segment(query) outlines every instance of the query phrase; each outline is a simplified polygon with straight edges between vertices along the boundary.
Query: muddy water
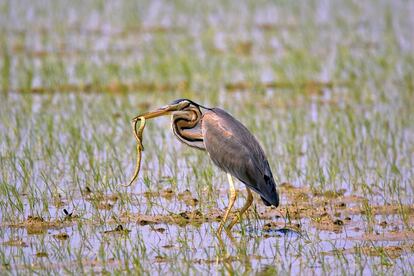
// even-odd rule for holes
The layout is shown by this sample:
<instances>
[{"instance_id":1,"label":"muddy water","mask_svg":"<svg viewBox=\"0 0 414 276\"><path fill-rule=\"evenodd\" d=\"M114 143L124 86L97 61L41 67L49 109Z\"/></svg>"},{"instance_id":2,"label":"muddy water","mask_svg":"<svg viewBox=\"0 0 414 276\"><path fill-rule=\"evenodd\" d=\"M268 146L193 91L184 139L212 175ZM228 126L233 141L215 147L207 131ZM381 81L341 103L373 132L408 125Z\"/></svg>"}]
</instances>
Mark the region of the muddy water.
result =
<instances>
[{"instance_id":1,"label":"muddy water","mask_svg":"<svg viewBox=\"0 0 414 276\"><path fill-rule=\"evenodd\" d=\"M31 169L32 174L29 178L41 192L55 186L47 183L40 173L49 172L52 179L60 179L59 189L46 193L47 211L42 210L42 202L38 201L32 210L30 190L19 194L25 209L12 219L7 212L1 212L0 242L4 269L15 271L71 271L75 265L78 271L124 271L128 269L141 269L149 273L167 273L176 270L207 273L218 271L249 271L324 272L340 267L347 272L374 271L373 267L389 268L394 272L408 273L413 259L414 237L411 230L414 223L414 208L409 198L403 197L400 203L385 204L380 193L367 198L354 192L346 185L334 190L317 191L306 185L279 183L278 188L282 196L281 206L277 209L264 207L258 198L241 223L235 227L231 237L225 234L220 239L214 235L227 204L227 182L224 174L216 169L208 171L212 166L205 153L188 149L176 141L168 129L169 118L151 122L144 134L143 168L138 181L128 190L117 185L132 174L134 141L128 124L123 128L117 127L118 120L111 116L119 108L115 105L109 115L94 122L89 116L96 111L86 105L81 109L85 116L79 135L94 145L93 160L102 162L97 171L102 170L116 162L120 162L124 173L116 172L114 179L91 179L97 165L89 164L91 155L86 148L80 148L77 166L83 169L76 173L76 178L68 174L71 169L71 156L59 151L54 152L51 159L44 159L42 148L33 148L33 156L40 156ZM77 111L64 106L56 126L57 137L64 148L70 148L73 138L67 128L73 127L67 118L76 117ZM20 134L12 137L24 137L22 144L36 144L35 127L20 128ZM47 98L35 96L33 105L34 114L41 111ZM245 196L242 184L238 183L239 197L235 208L243 206ZM16 188L24 188L24 179L11 172L7 179L16 179ZM85 102L96 101L96 110L102 104L97 96L83 98ZM8 148L2 147L4 164L10 165ZM15 152L18 156L25 156L24 148L17 148ZM51 167L48 162L54 159L63 161ZM212 176L200 180L199 171ZM42 193L35 193L36 197L41 199ZM306 166L304 157L299 163ZM109 146L99 148L100 143ZM118 133L111 136L104 133ZM9 206L5 210L15 210ZM119 143L128 140L129 144ZM107 175L113 175L110 169Z\"/></svg>"},{"instance_id":2,"label":"muddy water","mask_svg":"<svg viewBox=\"0 0 414 276\"><path fill-rule=\"evenodd\" d=\"M63 99L62 110L56 117L47 105L49 97L34 96L31 103L33 120L42 128L44 123L42 116L54 118L56 125L53 139L59 140L61 150L56 144L50 157L44 154L44 145L49 144L30 122L23 123L18 133L10 132L5 123L1 125L3 136L21 140L13 152L5 146L8 141L2 140L2 162L10 169L1 175L22 192L18 195L24 207L22 214L3 196L7 212L1 212L0 245L4 269L15 271L71 271L75 265L78 271L124 271L128 269L141 269L146 272L199 271L206 273L220 271L258 271L315 272L331 271L339 267L348 272L373 272L375 267L389 269L395 272L408 273L413 259L413 241L414 207L409 196L402 196L400 201L385 200L378 191L367 198L353 191L348 183L334 189L315 190L309 185L282 183L278 185L282 200L280 208L265 208L258 198L241 223L235 227L231 237L223 233L221 240L214 235L227 204L227 181L224 173L213 167L205 153L189 149L176 141L170 131L168 118L150 122L144 134L143 167L138 181L129 189L121 188L118 184L128 179L134 167L134 139L128 124L129 117L124 120L114 115L121 107L114 104L104 116L96 118L92 115L105 108L105 96L80 96L85 105L79 105L77 96L51 98ZM25 160L30 156L25 145L38 145L29 151L35 160L28 176L29 182L37 185L25 187L25 177L13 170L13 153ZM7 107L11 114L25 113L23 106L17 104L17 110L13 111L8 106L26 100L12 94ZM236 209L243 205L245 197L242 183L237 183L240 197L236 203ZM305 155L298 161L304 170L308 164ZM77 136L88 142L77 148ZM74 147L80 152L73 157L69 154ZM284 175L282 168L276 169L274 175ZM95 176L103 171L107 178ZM41 114L46 106L51 113ZM117 163L122 173L112 167ZM131 113L135 114L137 108L131 108ZM411 177L408 171L403 179ZM31 191L35 191L33 204ZM93 145L91 151L86 144Z\"/></svg>"},{"instance_id":3,"label":"muddy water","mask_svg":"<svg viewBox=\"0 0 414 276\"><path fill-rule=\"evenodd\" d=\"M282 205L278 209L265 207L260 203L255 203L255 208L250 210L242 224L235 227L232 237L223 234L222 239L215 237L215 231L225 207L222 203L217 207L202 212L196 200L188 190L177 193L168 188L158 192L128 195L132 207L126 212L119 209L119 195L102 195L89 190L80 198L72 201L74 209L51 208L51 219L47 220L39 217L28 217L23 221L2 225L2 252L14 261L9 265L22 271L30 269L35 271L69 269L68 258L78 265L80 261L87 271L123 270L127 258L138 257L144 266L149 265L147 272L170 271L179 260L179 269L201 270L205 272L218 269L253 271L268 270L281 264L290 264L285 269L292 272L323 271L326 265L332 266L345 260L350 263L345 264L350 271L361 269L352 263L361 258L367 263L387 262L391 267L404 269L406 262L413 262L414 237L411 231L404 230L414 224L414 205L399 205L380 206L371 204L372 217L367 219L364 198L358 196L342 195L342 191L334 191L321 195L314 195L307 190L286 183L281 185ZM240 192L241 196L237 203L237 208L243 204L244 194ZM403 222L399 214L403 209L408 221ZM291 204L292 197L305 199ZM226 198L224 189L217 195ZM78 255L82 256L82 260L73 260ZM99 220L94 213L102 215Z\"/></svg>"}]
</instances>

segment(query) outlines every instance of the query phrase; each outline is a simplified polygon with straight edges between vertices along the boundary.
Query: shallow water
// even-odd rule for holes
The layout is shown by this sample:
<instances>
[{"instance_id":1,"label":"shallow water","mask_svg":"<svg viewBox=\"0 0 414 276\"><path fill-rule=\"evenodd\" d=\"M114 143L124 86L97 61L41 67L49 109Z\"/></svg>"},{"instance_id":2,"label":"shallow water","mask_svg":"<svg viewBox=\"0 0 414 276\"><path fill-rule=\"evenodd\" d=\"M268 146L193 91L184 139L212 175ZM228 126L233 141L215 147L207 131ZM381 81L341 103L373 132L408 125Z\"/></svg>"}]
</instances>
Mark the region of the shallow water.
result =
<instances>
[{"instance_id":1,"label":"shallow water","mask_svg":"<svg viewBox=\"0 0 414 276\"><path fill-rule=\"evenodd\" d=\"M185 274L253 273L274 274L412 274L413 253L414 133L412 67L413 38L412 33L413 4L402 1L351 3L316 1L308 3L203 3L192 6L185 3L156 1L132 3L119 1L80 3L55 2L51 5L14 1L0 4L1 69L0 137L0 271L8 274L35 273L127 272ZM135 142L130 125L130 118L184 96L205 105L223 107L245 124L260 141L268 157L281 197L281 205L276 209L266 208L257 197L247 217L235 226L232 237L223 233L221 239L214 235L227 204L227 176L214 166L206 154L179 143L170 130L169 118L150 120L145 130L142 169L136 183L129 188L119 187L132 175L135 159ZM241 195L236 203L236 209L244 204L243 184L236 183Z\"/></svg>"}]
</instances>

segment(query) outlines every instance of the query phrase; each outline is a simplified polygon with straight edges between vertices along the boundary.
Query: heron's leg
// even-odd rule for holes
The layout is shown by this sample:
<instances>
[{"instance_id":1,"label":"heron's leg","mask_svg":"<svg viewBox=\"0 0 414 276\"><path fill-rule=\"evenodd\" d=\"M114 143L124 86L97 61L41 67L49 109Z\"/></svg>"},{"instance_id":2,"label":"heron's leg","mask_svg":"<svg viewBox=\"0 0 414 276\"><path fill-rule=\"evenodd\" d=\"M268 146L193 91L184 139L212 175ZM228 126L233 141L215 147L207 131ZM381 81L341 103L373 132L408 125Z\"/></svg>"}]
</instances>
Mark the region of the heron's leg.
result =
<instances>
[{"instance_id":1,"label":"heron's leg","mask_svg":"<svg viewBox=\"0 0 414 276\"><path fill-rule=\"evenodd\" d=\"M248 193L246 202L242 208L239 212L239 214L233 218L233 219L226 229L226 231L230 231L235 224L241 219L241 217L251 205L253 201L253 196L250 189L246 187L247 193Z\"/></svg>"},{"instance_id":2,"label":"heron's leg","mask_svg":"<svg viewBox=\"0 0 414 276\"><path fill-rule=\"evenodd\" d=\"M227 173L230 189L230 194L229 203L226 211L218 229L217 233L220 235L225 223L232 208L234 204L236 199L237 193L235 189L232 177L229 173Z\"/></svg>"}]
</instances>

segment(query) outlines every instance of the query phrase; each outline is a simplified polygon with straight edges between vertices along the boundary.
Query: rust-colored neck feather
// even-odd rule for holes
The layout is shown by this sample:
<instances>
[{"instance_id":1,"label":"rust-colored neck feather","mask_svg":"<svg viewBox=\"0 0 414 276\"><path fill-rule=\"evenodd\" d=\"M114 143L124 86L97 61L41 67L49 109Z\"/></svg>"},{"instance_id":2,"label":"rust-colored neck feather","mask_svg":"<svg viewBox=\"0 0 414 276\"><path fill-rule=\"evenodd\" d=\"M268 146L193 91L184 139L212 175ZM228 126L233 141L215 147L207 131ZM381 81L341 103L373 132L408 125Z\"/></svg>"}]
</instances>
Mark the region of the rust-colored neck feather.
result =
<instances>
[{"instance_id":1,"label":"rust-colored neck feather","mask_svg":"<svg viewBox=\"0 0 414 276\"><path fill-rule=\"evenodd\" d=\"M203 115L201 111L198 107L190 106L183 110L178 113L172 115L172 128L174 133L180 141L192 147L200 149L205 150L205 147L203 141L203 137L201 127L201 120Z\"/></svg>"}]
</instances>

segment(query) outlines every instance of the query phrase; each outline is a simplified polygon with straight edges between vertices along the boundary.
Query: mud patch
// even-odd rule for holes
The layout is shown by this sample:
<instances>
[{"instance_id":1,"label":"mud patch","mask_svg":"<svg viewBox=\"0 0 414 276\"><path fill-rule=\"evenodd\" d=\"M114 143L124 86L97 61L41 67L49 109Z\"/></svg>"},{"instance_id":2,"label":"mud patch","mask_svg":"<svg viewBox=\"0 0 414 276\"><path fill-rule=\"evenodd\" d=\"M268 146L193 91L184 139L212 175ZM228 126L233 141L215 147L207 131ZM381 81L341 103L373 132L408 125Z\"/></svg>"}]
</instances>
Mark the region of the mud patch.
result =
<instances>
[{"instance_id":1,"label":"mud patch","mask_svg":"<svg viewBox=\"0 0 414 276\"><path fill-rule=\"evenodd\" d=\"M186 211L178 213L174 213L167 215L155 215L137 214L123 213L120 218L122 222L126 223L135 222L141 225L156 224L162 224L160 223L169 224L175 224L181 226L185 226L190 224L195 226L199 226L203 223L211 221L220 221L224 212L214 209L205 214L203 214L200 210ZM237 211L234 211L229 214L229 219L230 219L237 215Z\"/></svg>"},{"instance_id":2,"label":"mud patch","mask_svg":"<svg viewBox=\"0 0 414 276\"><path fill-rule=\"evenodd\" d=\"M27 243L22 240L23 239L17 238L15 239L13 239L0 243L5 246L20 247L28 247Z\"/></svg>"},{"instance_id":3,"label":"mud patch","mask_svg":"<svg viewBox=\"0 0 414 276\"><path fill-rule=\"evenodd\" d=\"M379 247L371 246L363 246L355 247L347 249L335 250L322 253L326 255L351 254L362 254L367 256L378 257L387 257L393 259L399 258L404 254L412 253L414 248L413 245L404 245L400 246L377 246Z\"/></svg>"},{"instance_id":4,"label":"mud patch","mask_svg":"<svg viewBox=\"0 0 414 276\"><path fill-rule=\"evenodd\" d=\"M124 225L118 224L120 225L117 225L114 229L105 231L104 230L103 234L112 234L125 235L130 233L131 231L132 230L126 229L122 226Z\"/></svg>"},{"instance_id":5,"label":"mud patch","mask_svg":"<svg viewBox=\"0 0 414 276\"><path fill-rule=\"evenodd\" d=\"M178 194L178 196L177 196L179 200L184 202L186 205L194 207L198 204L199 200L193 197L191 192L189 190L185 190L184 192Z\"/></svg>"},{"instance_id":6,"label":"mud patch","mask_svg":"<svg viewBox=\"0 0 414 276\"><path fill-rule=\"evenodd\" d=\"M59 229L67 227L73 224L74 223L67 219L59 220L52 220L48 221L42 218L43 217L33 216L28 216L26 220L22 222L14 224L10 224L9 226L11 227L22 228L26 228L28 234L46 234L48 229Z\"/></svg>"},{"instance_id":7,"label":"mud patch","mask_svg":"<svg viewBox=\"0 0 414 276\"><path fill-rule=\"evenodd\" d=\"M330 214L324 212L321 216L317 217L313 217L311 222L312 226L319 230L328 231L332 232L339 233L343 231L344 224L343 220L333 218Z\"/></svg>"},{"instance_id":8,"label":"mud patch","mask_svg":"<svg viewBox=\"0 0 414 276\"><path fill-rule=\"evenodd\" d=\"M34 255L38 258L47 258L48 256L49 255L45 252L41 251L42 252L38 252Z\"/></svg>"},{"instance_id":9,"label":"mud patch","mask_svg":"<svg viewBox=\"0 0 414 276\"><path fill-rule=\"evenodd\" d=\"M401 241L414 240L414 232L408 231L401 231L401 232L394 233L396 232L375 233L365 233L364 235L355 237L349 237L348 239L352 240L369 241Z\"/></svg>"},{"instance_id":10,"label":"mud patch","mask_svg":"<svg viewBox=\"0 0 414 276\"><path fill-rule=\"evenodd\" d=\"M301 225L299 224L294 224L290 223L288 224L281 222L275 222L273 221L268 223L264 224L263 229L262 227L263 235L266 238L276 236L280 237L283 236L295 236L300 237L302 236Z\"/></svg>"},{"instance_id":11,"label":"mud patch","mask_svg":"<svg viewBox=\"0 0 414 276\"><path fill-rule=\"evenodd\" d=\"M58 240L62 240L63 241L68 239L69 237L69 235L68 234L63 232L64 233L61 233L53 235L54 238Z\"/></svg>"}]
</instances>

